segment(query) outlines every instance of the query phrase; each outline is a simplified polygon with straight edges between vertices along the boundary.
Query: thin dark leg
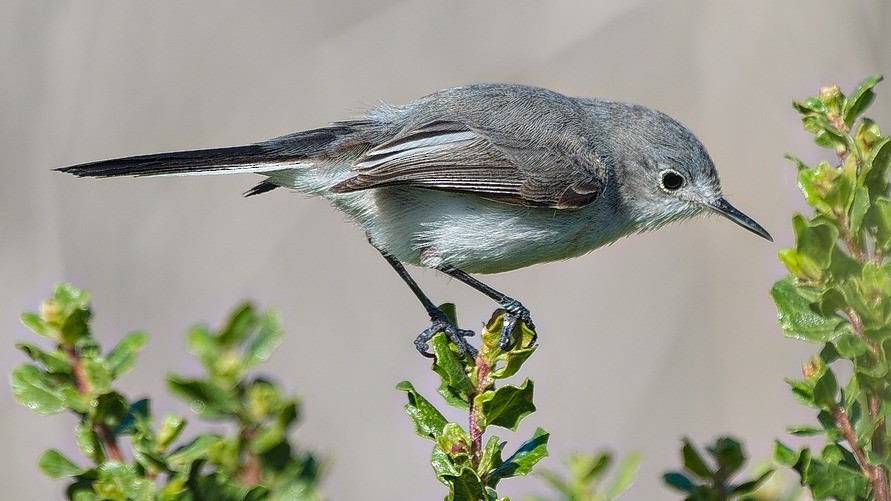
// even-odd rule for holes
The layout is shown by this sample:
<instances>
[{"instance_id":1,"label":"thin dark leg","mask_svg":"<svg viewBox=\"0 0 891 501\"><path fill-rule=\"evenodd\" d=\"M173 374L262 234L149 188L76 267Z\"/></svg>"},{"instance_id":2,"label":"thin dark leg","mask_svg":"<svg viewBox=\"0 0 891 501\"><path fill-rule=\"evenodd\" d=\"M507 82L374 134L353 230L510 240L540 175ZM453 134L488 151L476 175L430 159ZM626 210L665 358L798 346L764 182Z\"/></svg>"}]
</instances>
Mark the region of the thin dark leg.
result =
<instances>
[{"instance_id":1,"label":"thin dark leg","mask_svg":"<svg viewBox=\"0 0 891 501\"><path fill-rule=\"evenodd\" d=\"M429 340L438 332L443 332L457 347L461 355L468 354L475 359L476 349L467 342L465 338L475 335L473 331L460 329L449 321L447 317L426 295L399 261L381 251L382 255L421 302L431 319L431 326L426 329L415 339L414 343L418 351L423 355L429 358L433 356L427 350Z\"/></svg>"},{"instance_id":2,"label":"thin dark leg","mask_svg":"<svg viewBox=\"0 0 891 501\"><path fill-rule=\"evenodd\" d=\"M508 349L512 344L512 334L519 320L524 322L534 333L534 327L529 310L522 305L519 301L508 296L469 275L459 269L452 267L440 267L439 270L459 280L491 298L497 302L505 311L503 329L499 341L499 346L503 349ZM535 338L532 341L534 344Z\"/></svg>"}]
</instances>

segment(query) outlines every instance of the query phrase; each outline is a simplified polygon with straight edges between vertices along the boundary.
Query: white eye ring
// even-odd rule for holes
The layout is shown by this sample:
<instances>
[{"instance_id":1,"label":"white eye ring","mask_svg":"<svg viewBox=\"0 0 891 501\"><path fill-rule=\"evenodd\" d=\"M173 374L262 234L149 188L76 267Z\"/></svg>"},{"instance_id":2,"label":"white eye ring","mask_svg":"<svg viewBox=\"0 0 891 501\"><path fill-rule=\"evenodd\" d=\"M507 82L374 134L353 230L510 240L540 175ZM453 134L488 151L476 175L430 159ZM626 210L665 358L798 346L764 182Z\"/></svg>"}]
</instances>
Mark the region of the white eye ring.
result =
<instances>
[{"instance_id":1,"label":"white eye ring","mask_svg":"<svg viewBox=\"0 0 891 501\"><path fill-rule=\"evenodd\" d=\"M686 184L686 178L676 170L672 169L665 169L659 172L659 182L660 188L669 193L677 191Z\"/></svg>"}]
</instances>

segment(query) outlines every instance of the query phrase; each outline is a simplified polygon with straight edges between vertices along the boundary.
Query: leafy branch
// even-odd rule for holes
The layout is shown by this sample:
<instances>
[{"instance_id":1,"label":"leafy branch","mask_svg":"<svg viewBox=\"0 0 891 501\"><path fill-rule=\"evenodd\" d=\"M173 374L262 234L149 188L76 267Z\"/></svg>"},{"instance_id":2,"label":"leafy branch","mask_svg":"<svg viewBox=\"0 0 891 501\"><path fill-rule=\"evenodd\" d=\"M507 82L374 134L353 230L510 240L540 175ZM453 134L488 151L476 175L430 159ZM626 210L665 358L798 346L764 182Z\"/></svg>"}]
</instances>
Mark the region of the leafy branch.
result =
<instances>
[{"instance_id":1,"label":"leafy branch","mask_svg":"<svg viewBox=\"0 0 891 501\"><path fill-rule=\"evenodd\" d=\"M819 427L797 426L788 429L793 435L823 435L828 443L818 454L805 447L797 451L777 441L775 458L779 463L795 469L816 498L889 501L890 436L885 418L891 408L891 381L888 356L891 345L891 263L886 258L891 247L891 203L888 176L891 160L891 138L883 136L876 122L861 116L875 99L874 87L883 79L878 75L865 79L849 97L836 86L822 88L818 95L794 103L806 130L813 133L816 144L834 150L837 165L825 160L812 168L793 156L788 156L798 167L798 184L814 214L794 216L795 247L779 253L790 273L774 285L771 292L779 313L780 324L787 336L822 345L822 350L803 365L803 379L787 379L797 400L818 410ZM840 383L833 367L843 363L854 370L849 381Z\"/></svg>"},{"instance_id":2,"label":"leafy branch","mask_svg":"<svg viewBox=\"0 0 891 501\"><path fill-rule=\"evenodd\" d=\"M448 487L447 501L483 500L494 501L499 499L495 488L502 479L528 474L536 463L547 455L548 433L539 428L506 459L502 459L502 453L507 444L494 435L485 440L485 433L491 425L515 431L521 420L536 410L533 401L534 383L528 379L518 386L510 385L496 386L497 381L514 376L535 350L535 334L524 325L520 327L519 339L511 349L502 350L498 344L503 322L503 311L498 310L482 331L482 345L475 359L459 356L456 349L441 332L431 340L434 357L432 369L440 378L439 394L448 405L467 412L467 427L448 421L438 409L424 397L407 381L400 382L396 388L407 393L408 402L405 407L419 435L434 441L431 463L438 480ZM454 315L451 304L444 309Z\"/></svg>"},{"instance_id":3,"label":"leafy branch","mask_svg":"<svg viewBox=\"0 0 891 501\"><path fill-rule=\"evenodd\" d=\"M16 400L42 416L69 411L79 418L74 437L88 464L82 465L53 448L43 453L37 464L51 478L68 479L67 498L82 501L105 499L168 500L213 499L234 501L272 499L321 500L317 489L322 466L312 453L296 451L286 436L299 419L299 402L283 396L277 386L265 378L249 376L249 371L269 357L283 335L280 323L274 312L258 313L249 303L238 307L220 331L195 326L188 335L189 348L202 361L207 377L193 378L171 375L168 379L169 389L185 398L196 412L205 419L230 422L236 431L233 435L205 432L184 443L178 441L186 425L186 418L168 413L157 425L148 399L130 400L115 389L113 383L135 365L138 353L148 340L147 334L138 331L127 334L105 355L90 329L91 312L88 292L61 283L38 313L24 313L21 320L35 333L50 339L55 346L48 349L27 342L16 345L33 361L16 367L9 378Z\"/></svg>"}]
</instances>

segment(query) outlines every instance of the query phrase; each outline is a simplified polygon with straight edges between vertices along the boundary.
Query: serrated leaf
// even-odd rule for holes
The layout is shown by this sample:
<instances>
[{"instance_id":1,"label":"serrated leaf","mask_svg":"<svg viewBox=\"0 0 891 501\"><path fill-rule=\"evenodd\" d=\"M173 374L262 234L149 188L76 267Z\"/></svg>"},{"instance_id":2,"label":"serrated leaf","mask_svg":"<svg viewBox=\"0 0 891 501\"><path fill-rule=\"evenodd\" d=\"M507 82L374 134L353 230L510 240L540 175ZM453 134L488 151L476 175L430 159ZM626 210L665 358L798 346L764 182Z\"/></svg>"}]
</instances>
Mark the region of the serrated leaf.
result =
<instances>
[{"instance_id":1,"label":"serrated leaf","mask_svg":"<svg viewBox=\"0 0 891 501\"><path fill-rule=\"evenodd\" d=\"M499 479L526 475L530 472L536 463L548 456L547 443L550 435L541 428L537 428L531 439L523 443L516 452L508 458L499 466L490 472L488 484L491 485Z\"/></svg>"},{"instance_id":2,"label":"serrated leaf","mask_svg":"<svg viewBox=\"0 0 891 501\"><path fill-rule=\"evenodd\" d=\"M38 465L41 471L51 478L58 479L77 476L85 470L76 464L70 459L55 449L49 449L42 453L38 461Z\"/></svg>"},{"instance_id":3,"label":"serrated leaf","mask_svg":"<svg viewBox=\"0 0 891 501\"><path fill-rule=\"evenodd\" d=\"M22 364L15 368L10 375L10 385L17 402L41 415L51 415L65 410L65 400L62 394L62 390L71 385L60 385L51 379L48 374L31 364Z\"/></svg>"},{"instance_id":4,"label":"serrated leaf","mask_svg":"<svg viewBox=\"0 0 891 501\"><path fill-rule=\"evenodd\" d=\"M491 425L500 426L515 431L520 421L529 414L535 411L535 406L533 402L534 383L527 378L521 386L506 385L496 389L483 392L475 397L475 403L480 410L479 425L484 428Z\"/></svg>"},{"instance_id":5,"label":"serrated leaf","mask_svg":"<svg viewBox=\"0 0 891 501\"><path fill-rule=\"evenodd\" d=\"M415 390L412 384L406 380L396 385L396 389L407 392L408 402L404 407L406 412L415 424L417 434L423 437L434 439L441 434L443 429L448 422L445 418L434 406Z\"/></svg>"},{"instance_id":6,"label":"serrated leaf","mask_svg":"<svg viewBox=\"0 0 891 501\"><path fill-rule=\"evenodd\" d=\"M140 330L127 333L108 354L106 360L111 373L111 378L116 378L132 369L137 358L137 353L144 347L148 340L148 335Z\"/></svg>"},{"instance_id":7,"label":"serrated leaf","mask_svg":"<svg viewBox=\"0 0 891 501\"><path fill-rule=\"evenodd\" d=\"M807 341L823 343L832 339L837 336L837 327L845 321L836 315L830 316L821 316L813 307L819 299L819 292L811 292L803 286L798 286L793 277L788 276L775 283L770 293L777 307L779 316L779 322L784 331L786 336Z\"/></svg>"}]
</instances>

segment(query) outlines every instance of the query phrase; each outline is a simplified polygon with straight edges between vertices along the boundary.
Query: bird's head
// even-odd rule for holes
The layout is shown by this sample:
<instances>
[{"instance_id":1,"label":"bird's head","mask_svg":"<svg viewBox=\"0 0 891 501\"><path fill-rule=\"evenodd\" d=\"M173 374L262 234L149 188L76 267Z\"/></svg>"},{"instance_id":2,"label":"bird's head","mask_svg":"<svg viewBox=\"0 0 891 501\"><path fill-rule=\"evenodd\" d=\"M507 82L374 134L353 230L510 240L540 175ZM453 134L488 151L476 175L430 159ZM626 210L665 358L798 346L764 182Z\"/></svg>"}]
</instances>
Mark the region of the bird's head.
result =
<instances>
[{"instance_id":1,"label":"bird's head","mask_svg":"<svg viewBox=\"0 0 891 501\"><path fill-rule=\"evenodd\" d=\"M730 204L723 195L718 175L713 162L703 145L687 128L665 114L642 106L622 104L618 109L619 119L612 122L619 124L611 131L612 141L622 149L612 154L619 174L616 180L627 208L641 230L655 229L670 222L706 214L719 214L748 230L770 241L772 237L762 226Z\"/></svg>"}]
</instances>

